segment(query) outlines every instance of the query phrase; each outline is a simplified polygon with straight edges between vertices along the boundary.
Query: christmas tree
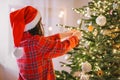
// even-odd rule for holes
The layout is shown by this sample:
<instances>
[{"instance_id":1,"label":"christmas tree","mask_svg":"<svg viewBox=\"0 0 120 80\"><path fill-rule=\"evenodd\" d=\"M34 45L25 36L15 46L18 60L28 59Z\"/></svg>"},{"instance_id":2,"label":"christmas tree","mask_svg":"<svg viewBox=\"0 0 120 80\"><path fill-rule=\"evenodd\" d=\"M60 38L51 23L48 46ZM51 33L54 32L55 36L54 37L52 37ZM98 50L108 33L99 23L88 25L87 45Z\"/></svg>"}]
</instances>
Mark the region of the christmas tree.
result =
<instances>
[{"instance_id":1,"label":"christmas tree","mask_svg":"<svg viewBox=\"0 0 120 80\"><path fill-rule=\"evenodd\" d=\"M72 50L68 53L68 63L61 62L63 67L65 66L69 67L71 71L70 72L64 71L66 70L60 71L56 71L56 76L57 80L120 80L120 0L93 0L89 2L87 6L83 6L82 8L74 8L73 10L77 13L84 16L80 19L79 24L79 26L77 27L63 26L70 29L76 29L81 31L81 39L78 46Z\"/></svg>"}]
</instances>

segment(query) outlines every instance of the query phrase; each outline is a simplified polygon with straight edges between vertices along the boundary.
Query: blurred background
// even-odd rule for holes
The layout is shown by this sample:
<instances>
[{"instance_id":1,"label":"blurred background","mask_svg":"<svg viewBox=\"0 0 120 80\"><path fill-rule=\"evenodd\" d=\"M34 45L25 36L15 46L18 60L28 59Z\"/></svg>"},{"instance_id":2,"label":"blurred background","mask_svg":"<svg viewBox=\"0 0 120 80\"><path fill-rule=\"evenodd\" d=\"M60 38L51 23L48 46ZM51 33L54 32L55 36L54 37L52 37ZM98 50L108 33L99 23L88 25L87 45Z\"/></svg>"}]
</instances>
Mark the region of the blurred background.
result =
<instances>
[{"instance_id":1,"label":"blurred background","mask_svg":"<svg viewBox=\"0 0 120 80\"><path fill-rule=\"evenodd\" d=\"M59 24L68 25L78 26L77 22L78 22L81 17L81 16L73 11L72 8L76 8L81 7L87 4L89 0L55 0L0 0L0 80L17 80L18 73L18 69L15 58L12 55L12 53L14 49L12 34L12 32L9 19L9 13L13 11L21 8L25 6L30 5L36 7L40 12L42 16L42 21L44 25L45 31L45 36L48 36L56 33L65 31L67 29L62 28L58 26L55 25ZM64 67L62 68L61 69L59 61L66 61L66 59L67 55L63 55L63 56L53 59L54 65L55 70L64 70L62 69L69 71L69 68Z\"/></svg>"}]
</instances>

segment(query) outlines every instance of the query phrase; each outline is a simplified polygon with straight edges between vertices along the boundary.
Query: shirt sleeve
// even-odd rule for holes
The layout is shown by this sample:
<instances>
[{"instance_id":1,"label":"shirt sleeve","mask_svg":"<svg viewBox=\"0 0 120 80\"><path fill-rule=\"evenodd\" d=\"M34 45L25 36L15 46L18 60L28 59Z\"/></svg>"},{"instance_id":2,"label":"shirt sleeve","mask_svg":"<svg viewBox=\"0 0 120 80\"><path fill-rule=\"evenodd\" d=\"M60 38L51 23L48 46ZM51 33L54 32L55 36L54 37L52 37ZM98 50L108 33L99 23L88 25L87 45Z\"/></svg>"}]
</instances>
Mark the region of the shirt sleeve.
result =
<instances>
[{"instance_id":1,"label":"shirt sleeve","mask_svg":"<svg viewBox=\"0 0 120 80\"><path fill-rule=\"evenodd\" d=\"M50 39L51 40L60 40L60 35L58 34L54 34L56 35L47 36L46 38Z\"/></svg>"},{"instance_id":2,"label":"shirt sleeve","mask_svg":"<svg viewBox=\"0 0 120 80\"><path fill-rule=\"evenodd\" d=\"M38 51L40 54L42 58L54 58L62 55L66 53L73 48L78 44L78 38L75 36L71 36L71 37L66 40L65 40L61 42L60 40L56 41L52 40L49 39L44 37L40 37L38 43L37 47Z\"/></svg>"}]
</instances>

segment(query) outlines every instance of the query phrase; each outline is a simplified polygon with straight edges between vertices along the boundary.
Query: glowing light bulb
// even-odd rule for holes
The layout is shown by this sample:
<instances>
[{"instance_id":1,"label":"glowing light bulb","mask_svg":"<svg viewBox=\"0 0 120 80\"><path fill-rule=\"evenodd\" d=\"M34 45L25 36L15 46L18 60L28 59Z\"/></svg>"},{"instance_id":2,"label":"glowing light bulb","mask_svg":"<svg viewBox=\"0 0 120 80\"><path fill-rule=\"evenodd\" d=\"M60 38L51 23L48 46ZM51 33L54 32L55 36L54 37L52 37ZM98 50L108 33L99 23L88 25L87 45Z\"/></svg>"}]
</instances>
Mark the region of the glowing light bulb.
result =
<instances>
[{"instance_id":1,"label":"glowing light bulb","mask_svg":"<svg viewBox=\"0 0 120 80\"><path fill-rule=\"evenodd\" d=\"M60 14L64 15L64 11L60 11Z\"/></svg>"},{"instance_id":2,"label":"glowing light bulb","mask_svg":"<svg viewBox=\"0 0 120 80\"><path fill-rule=\"evenodd\" d=\"M15 8L11 8L11 12L15 11L16 9Z\"/></svg>"},{"instance_id":3,"label":"glowing light bulb","mask_svg":"<svg viewBox=\"0 0 120 80\"><path fill-rule=\"evenodd\" d=\"M52 27L49 27L48 30L51 31L52 31Z\"/></svg>"},{"instance_id":4,"label":"glowing light bulb","mask_svg":"<svg viewBox=\"0 0 120 80\"><path fill-rule=\"evenodd\" d=\"M77 22L77 24L80 24L81 23L81 19L78 19Z\"/></svg>"},{"instance_id":5,"label":"glowing light bulb","mask_svg":"<svg viewBox=\"0 0 120 80\"><path fill-rule=\"evenodd\" d=\"M58 16L59 18L63 18L64 14L64 12L65 11L61 10Z\"/></svg>"}]
</instances>

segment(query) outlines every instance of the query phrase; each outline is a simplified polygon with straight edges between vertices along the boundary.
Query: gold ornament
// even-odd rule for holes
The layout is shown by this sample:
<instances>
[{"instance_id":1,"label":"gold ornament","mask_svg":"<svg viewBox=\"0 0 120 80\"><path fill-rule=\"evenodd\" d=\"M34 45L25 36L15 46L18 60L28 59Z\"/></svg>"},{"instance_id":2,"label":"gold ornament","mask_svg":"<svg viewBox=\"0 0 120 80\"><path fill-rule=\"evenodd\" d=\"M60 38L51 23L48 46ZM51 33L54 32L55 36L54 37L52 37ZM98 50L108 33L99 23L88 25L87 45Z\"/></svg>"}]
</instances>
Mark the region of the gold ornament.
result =
<instances>
[{"instance_id":1,"label":"gold ornament","mask_svg":"<svg viewBox=\"0 0 120 80\"><path fill-rule=\"evenodd\" d=\"M113 45L113 48L119 50L120 50L120 43L118 44Z\"/></svg>"},{"instance_id":2,"label":"gold ornament","mask_svg":"<svg viewBox=\"0 0 120 80\"><path fill-rule=\"evenodd\" d=\"M93 34L95 35L93 36L97 36L98 32L97 30L94 30Z\"/></svg>"},{"instance_id":3,"label":"gold ornament","mask_svg":"<svg viewBox=\"0 0 120 80\"><path fill-rule=\"evenodd\" d=\"M89 24L88 31L92 32L94 28L91 24L90 26Z\"/></svg>"},{"instance_id":4,"label":"gold ornament","mask_svg":"<svg viewBox=\"0 0 120 80\"><path fill-rule=\"evenodd\" d=\"M116 28L117 29L105 30L103 31L103 35L105 35L109 36L113 38L116 38L118 35L114 32L119 32L120 30L120 29Z\"/></svg>"},{"instance_id":5,"label":"gold ornament","mask_svg":"<svg viewBox=\"0 0 120 80\"><path fill-rule=\"evenodd\" d=\"M97 73L98 76L102 76L103 75L103 71L102 70L98 70Z\"/></svg>"},{"instance_id":6,"label":"gold ornament","mask_svg":"<svg viewBox=\"0 0 120 80\"><path fill-rule=\"evenodd\" d=\"M111 32L110 30L104 30L103 33L103 35L108 35L109 36Z\"/></svg>"}]
</instances>

